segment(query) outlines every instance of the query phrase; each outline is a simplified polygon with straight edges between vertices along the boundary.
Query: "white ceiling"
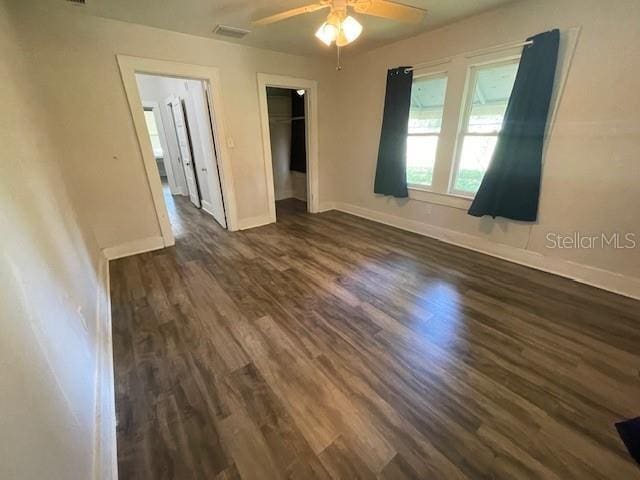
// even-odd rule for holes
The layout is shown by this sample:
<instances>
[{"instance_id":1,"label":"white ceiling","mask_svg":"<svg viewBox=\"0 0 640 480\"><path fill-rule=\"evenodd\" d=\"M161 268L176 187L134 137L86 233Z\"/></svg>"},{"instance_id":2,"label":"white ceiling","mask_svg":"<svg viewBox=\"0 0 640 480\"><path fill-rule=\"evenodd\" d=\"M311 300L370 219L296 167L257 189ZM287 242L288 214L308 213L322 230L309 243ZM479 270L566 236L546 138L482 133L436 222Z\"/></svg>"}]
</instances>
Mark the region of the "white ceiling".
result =
<instances>
[{"instance_id":1,"label":"white ceiling","mask_svg":"<svg viewBox=\"0 0 640 480\"><path fill-rule=\"evenodd\" d=\"M71 6L92 15L145 25L204 37L215 38L238 43L296 54L311 55L333 54L333 50L321 44L314 36L315 31L326 18L327 10L302 15L267 26L252 28L250 24L252 20L288 9L313 3L312 0L116 0L87 0L84 6ZM515 0L398 0L401 3L427 9L427 15L421 24L411 25L359 14L353 15L365 26L361 37L348 47L352 51L363 51L423 32L471 15L509 3ZM218 24L250 29L251 33L240 41L215 35L211 31Z\"/></svg>"}]
</instances>

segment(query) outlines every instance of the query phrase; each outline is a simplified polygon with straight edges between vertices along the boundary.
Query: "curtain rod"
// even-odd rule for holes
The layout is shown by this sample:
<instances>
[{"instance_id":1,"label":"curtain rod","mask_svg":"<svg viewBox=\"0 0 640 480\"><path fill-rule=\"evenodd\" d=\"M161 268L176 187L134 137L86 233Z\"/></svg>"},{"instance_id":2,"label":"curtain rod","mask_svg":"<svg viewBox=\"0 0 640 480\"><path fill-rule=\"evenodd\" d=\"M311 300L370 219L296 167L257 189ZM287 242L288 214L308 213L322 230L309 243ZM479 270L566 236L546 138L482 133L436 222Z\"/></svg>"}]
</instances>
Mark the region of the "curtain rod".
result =
<instances>
[{"instance_id":1,"label":"curtain rod","mask_svg":"<svg viewBox=\"0 0 640 480\"><path fill-rule=\"evenodd\" d=\"M463 54L465 58L470 58L482 55L487 53L491 53L499 51L533 44L533 40L529 40L527 41L513 42L495 45L476 50ZM453 57L449 57L433 61L416 64L409 68L405 69L405 72L423 68L445 64L452 61Z\"/></svg>"},{"instance_id":2,"label":"curtain rod","mask_svg":"<svg viewBox=\"0 0 640 480\"><path fill-rule=\"evenodd\" d=\"M410 71L412 71L416 69L429 67L434 66L436 66L444 64L449 63L452 61L452 57L448 57L446 58L429 62L421 63L405 69L405 72Z\"/></svg>"},{"instance_id":3,"label":"curtain rod","mask_svg":"<svg viewBox=\"0 0 640 480\"><path fill-rule=\"evenodd\" d=\"M492 53L493 51L497 51L509 49L513 48L522 47L533 44L535 42L532 40L526 40L528 41L514 42L496 45L489 47L473 51L465 54L465 58L470 58L485 54L486 53Z\"/></svg>"}]
</instances>

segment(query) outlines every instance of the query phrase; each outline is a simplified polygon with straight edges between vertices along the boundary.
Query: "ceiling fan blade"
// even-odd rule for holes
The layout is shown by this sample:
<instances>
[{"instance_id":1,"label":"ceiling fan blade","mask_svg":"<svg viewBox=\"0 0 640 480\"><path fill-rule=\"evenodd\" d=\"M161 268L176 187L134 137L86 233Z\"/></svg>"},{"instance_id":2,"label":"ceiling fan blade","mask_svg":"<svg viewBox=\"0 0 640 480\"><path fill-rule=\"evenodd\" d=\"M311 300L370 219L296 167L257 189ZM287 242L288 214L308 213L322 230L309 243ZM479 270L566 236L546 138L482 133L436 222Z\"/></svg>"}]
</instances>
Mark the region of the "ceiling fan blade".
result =
<instances>
[{"instance_id":1,"label":"ceiling fan blade","mask_svg":"<svg viewBox=\"0 0 640 480\"><path fill-rule=\"evenodd\" d=\"M270 24L293 17L299 15L316 11L325 8L329 7L329 3L317 3L292 9L276 14L259 19L252 22L252 25L256 26L260 26Z\"/></svg>"},{"instance_id":2,"label":"ceiling fan blade","mask_svg":"<svg viewBox=\"0 0 640 480\"><path fill-rule=\"evenodd\" d=\"M408 23L419 23L424 17L426 10L415 7L405 5L386 0L356 0L348 3L354 8L355 12L363 14L386 18Z\"/></svg>"}]
</instances>

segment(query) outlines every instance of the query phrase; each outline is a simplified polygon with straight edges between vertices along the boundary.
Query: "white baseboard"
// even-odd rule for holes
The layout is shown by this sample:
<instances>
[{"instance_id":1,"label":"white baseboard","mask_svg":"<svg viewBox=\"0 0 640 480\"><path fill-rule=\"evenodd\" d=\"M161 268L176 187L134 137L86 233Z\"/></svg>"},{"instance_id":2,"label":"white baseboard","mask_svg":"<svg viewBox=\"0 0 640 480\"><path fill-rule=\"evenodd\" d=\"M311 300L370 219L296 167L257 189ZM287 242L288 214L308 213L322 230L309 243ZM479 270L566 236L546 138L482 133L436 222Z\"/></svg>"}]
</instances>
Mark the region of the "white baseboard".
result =
<instances>
[{"instance_id":1,"label":"white baseboard","mask_svg":"<svg viewBox=\"0 0 640 480\"><path fill-rule=\"evenodd\" d=\"M164 248L165 246L163 238L159 236L155 237L151 237L137 240L123 244L103 249L103 253L108 260L112 260L124 257Z\"/></svg>"},{"instance_id":2,"label":"white baseboard","mask_svg":"<svg viewBox=\"0 0 640 480\"><path fill-rule=\"evenodd\" d=\"M294 198L294 192L291 190L286 190L288 191L284 191L276 192L275 199L277 201L283 200L291 198Z\"/></svg>"},{"instance_id":3,"label":"white baseboard","mask_svg":"<svg viewBox=\"0 0 640 480\"><path fill-rule=\"evenodd\" d=\"M117 464L116 417L115 407L114 372L112 342L109 272L108 260L104 256L99 263L98 281L96 342L97 361L95 394L96 402L94 452L94 480L118 480Z\"/></svg>"},{"instance_id":4,"label":"white baseboard","mask_svg":"<svg viewBox=\"0 0 640 480\"><path fill-rule=\"evenodd\" d=\"M289 192L281 193L277 198L276 196L276 201L286 200L288 199L292 199L292 198L303 202L307 202L307 200L306 196L298 195L292 191L293 192Z\"/></svg>"},{"instance_id":5,"label":"white baseboard","mask_svg":"<svg viewBox=\"0 0 640 480\"><path fill-rule=\"evenodd\" d=\"M243 230L257 227L269 224L274 222L269 215L264 215L262 216L257 216L239 220L238 225L238 230Z\"/></svg>"},{"instance_id":6,"label":"white baseboard","mask_svg":"<svg viewBox=\"0 0 640 480\"><path fill-rule=\"evenodd\" d=\"M336 209L336 204L333 202L321 202L318 207L318 212L316 213L320 213Z\"/></svg>"},{"instance_id":7,"label":"white baseboard","mask_svg":"<svg viewBox=\"0 0 640 480\"><path fill-rule=\"evenodd\" d=\"M636 299L640 299L640 278L632 277L606 270L553 257L543 255L540 253L490 241L478 236L471 235L388 214L346 203L338 202L332 204L328 203L322 203L320 211L328 211L330 205L337 210L404 230L413 232L445 242L532 268L554 274L605 290Z\"/></svg>"}]
</instances>

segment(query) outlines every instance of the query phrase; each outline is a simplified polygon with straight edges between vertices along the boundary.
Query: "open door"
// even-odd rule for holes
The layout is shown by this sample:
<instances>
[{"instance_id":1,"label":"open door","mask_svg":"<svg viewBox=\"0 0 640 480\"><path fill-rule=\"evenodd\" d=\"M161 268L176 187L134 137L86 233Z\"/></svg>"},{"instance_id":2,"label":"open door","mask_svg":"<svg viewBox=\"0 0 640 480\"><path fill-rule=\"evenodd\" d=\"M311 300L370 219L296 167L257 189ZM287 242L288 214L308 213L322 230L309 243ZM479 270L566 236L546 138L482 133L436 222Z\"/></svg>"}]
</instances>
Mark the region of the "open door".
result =
<instances>
[{"instance_id":1,"label":"open door","mask_svg":"<svg viewBox=\"0 0 640 480\"><path fill-rule=\"evenodd\" d=\"M196 174L189 133L184 110L181 101L179 97L171 97L167 100L167 104L170 108L172 114L180 156L184 169L188 192L190 201L197 207L201 209L201 203Z\"/></svg>"},{"instance_id":2,"label":"open door","mask_svg":"<svg viewBox=\"0 0 640 480\"><path fill-rule=\"evenodd\" d=\"M216 220L223 228L227 228L226 213L222 191L222 185L215 142L215 134L213 128L213 118L211 106L209 102L209 92L207 84L203 82L202 94L208 116L206 123L208 128L206 128L207 132L208 142L210 157L213 161L213 168L209 175L210 183L211 205L210 212Z\"/></svg>"}]
</instances>

